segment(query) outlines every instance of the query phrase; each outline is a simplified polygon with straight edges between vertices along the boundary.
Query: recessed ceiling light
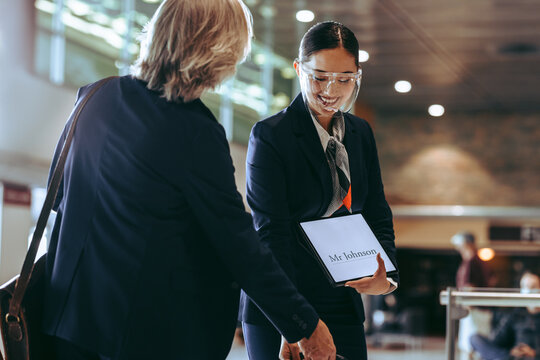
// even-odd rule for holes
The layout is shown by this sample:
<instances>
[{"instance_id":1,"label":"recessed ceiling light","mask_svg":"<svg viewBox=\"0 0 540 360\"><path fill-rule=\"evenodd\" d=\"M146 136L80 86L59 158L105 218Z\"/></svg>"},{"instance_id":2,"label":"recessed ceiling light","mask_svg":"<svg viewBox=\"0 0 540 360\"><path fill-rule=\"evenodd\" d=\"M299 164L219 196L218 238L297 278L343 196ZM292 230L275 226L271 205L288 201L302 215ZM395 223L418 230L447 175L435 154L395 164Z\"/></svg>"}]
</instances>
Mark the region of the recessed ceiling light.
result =
<instances>
[{"instance_id":1,"label":"recessed ceiling light","mask_svg":"<svg viewBox=\"0 0 540 360\"><path fill-rule=\"evenodd\" d=\"M369 60L369 53L367 51L363 50L359 50L359 62L365 62Z\"/></svg>"},{"instance_id":2,"label":"recessed ceiling light","mask_svg":"<svg viewBox=\"0 0 540 360\"><path fill-rule=\"evenodd\" d=\"M395 90L400 93L406 93L410 91L412 87L411 83L409 81L403 80L399 80L401 81L397 81L394 86Z\"/></svg>"},{"instance_id":3,"label":"recessed ceiling light","mask_svg":"<svg viewBox=\"0 0 540 360\"><path fill-rule=\"evenodd\" d=\"M313 12L309 10L301 10L296 13L296 19L301 22L309 22L313 21L315 16Z\"/></svg>"},{"instance_id":4,"label":"recessed ceiling light","mask_svg":"<svg viewBox=\"0 0 540 360\"><path fill-rule=\"evenodd\" d=\"M428 111L430 115L435 117L439 117L443 115L445 111L445 109L442 105L436 104L432 104L434 105L429 106Z\"/></svg>"}]
</instances>

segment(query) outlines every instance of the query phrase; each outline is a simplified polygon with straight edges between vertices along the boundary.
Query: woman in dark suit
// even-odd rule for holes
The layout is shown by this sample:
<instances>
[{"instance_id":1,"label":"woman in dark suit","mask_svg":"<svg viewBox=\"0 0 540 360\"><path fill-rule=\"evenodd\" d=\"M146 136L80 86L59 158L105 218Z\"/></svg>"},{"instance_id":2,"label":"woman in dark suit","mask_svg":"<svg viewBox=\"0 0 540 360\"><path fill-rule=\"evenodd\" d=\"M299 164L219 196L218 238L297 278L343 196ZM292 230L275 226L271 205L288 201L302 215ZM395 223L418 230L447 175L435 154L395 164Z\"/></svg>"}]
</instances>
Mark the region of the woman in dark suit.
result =
<instances>
[{"instance_id":1,"label":"woman in dark suit","mask_svg":"<svg viewBox=\"0 0 540 360\"><path fill-rule=\"evenodd\" d=\"M198 97L204 90L212 88L234 73L235 66L249 51L252 28L249 11L240 0L165 0L147 27L139 58L133 69L133 75L111 79L91 97L80 116L65 167L64 178L55 207L57 214L47 258L47 287L44 302L43 330L51 337L53 359L113 359L117 360L154 359L224 359L229 351L237 321L240 286L248 293L289 341L298 341L312 359L334 359L335 351L330 334L314 310L297 291L268 250L260 246L250 216L245 211L241 197L236 190L228 144L223 129ZM57 147L53 162L54 168L71 122L70 118ZM80 88L77 102L83 101L96 84Z\"/></svg>"},{"instance_id":2,"label":"woman in dark suit","mask_svg":"<svg viewBox=\"0 0 540 360\"><path fill-rule=\"evenodd\" d=\"M257 123L252 130L247 157L247 197L260 238L271 249L282 266L301 292L315 308L332 333L338 353L350 360L367 359L363 326L364 314L360 293L371 294L383 294L391 292L397 287L399 277L387 278L384 263L378 255L378 271L371 277L349 282L344 287L332 288L314 257L305 247L298 229L298 221L361 212L392 261L396 265L392 215L384 195L376 147L372 130L366 121L347 113L356 99L360 83L361 72L358 60L358 43L353 33L343 25L332 21L314 25L303 37L294 66L299 77L302 93L283 111ZM280 336L245 292L241 299L244 334L250 360L275 359L280 351ZM281 348L281 357L299 356L297 346L283 341Z\"/></svg>"}]
</instances>

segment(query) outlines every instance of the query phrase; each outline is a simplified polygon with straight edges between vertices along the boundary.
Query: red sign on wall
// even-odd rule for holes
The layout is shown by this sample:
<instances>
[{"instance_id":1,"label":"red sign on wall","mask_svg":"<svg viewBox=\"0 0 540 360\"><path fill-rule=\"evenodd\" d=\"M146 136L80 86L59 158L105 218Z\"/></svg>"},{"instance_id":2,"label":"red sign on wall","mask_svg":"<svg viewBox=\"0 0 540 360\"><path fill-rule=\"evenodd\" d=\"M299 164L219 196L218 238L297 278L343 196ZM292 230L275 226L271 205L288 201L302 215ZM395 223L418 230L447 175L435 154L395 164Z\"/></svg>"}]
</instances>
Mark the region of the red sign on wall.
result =
<instances>
[{"instance_id":1,"label":"red sign on wall","mask_svg":"<svg viewBox=\"0 0 540 360\"><path fill-rule=\"evenodd\" d=\"M19 185L4 183L3 186L3 201L4 205L10 205L31 206L31 191L28 187Z\"/></svg>"}]
</instances>

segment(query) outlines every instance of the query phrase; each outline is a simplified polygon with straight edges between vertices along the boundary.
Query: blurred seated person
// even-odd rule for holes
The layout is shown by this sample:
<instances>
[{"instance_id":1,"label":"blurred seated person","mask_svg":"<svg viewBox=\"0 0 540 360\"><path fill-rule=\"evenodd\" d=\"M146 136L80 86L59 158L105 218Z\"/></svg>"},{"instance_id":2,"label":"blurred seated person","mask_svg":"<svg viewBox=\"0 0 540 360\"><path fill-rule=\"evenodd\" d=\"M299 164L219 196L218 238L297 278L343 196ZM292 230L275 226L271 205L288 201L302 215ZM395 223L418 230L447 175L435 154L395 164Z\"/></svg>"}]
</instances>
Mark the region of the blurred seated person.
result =
<instances>
[{"instance_id":1,"label":"blurred seated person","mask_svg":"<svg viewBox=\"0 0 540 360\"><path fill-rule=\"evenodd\" d=\"M473 348L480 356L484 360L498 360L519 359L536 360L540 359L540 307L528 307L526 308L516 308L501 319L499 323L494 326L494 329L488 338L481 335L476 334L471 337L470 341ZM522 277L520 281L521 293L540 292L540 277L527 271Z\"/></svg>"},{"instance_id":2,"label":"blurred seated person","mask_svg":"<svg viewBox=\"0 0 540 360\"><path fill-rule=\"evenodd\" d=\"M469 288L493 286L494 278L486 262L479 258L474 234L468 231L462 231L453 235L450 241L459 253L462 259L456 274L456 287L461 290L466 290ZM470 340L471 335L478 333L487 336L491 332L492 312L485 308L468 308L463 313L464 317L460 319L457 346L460 352L460 359L468 359L472 351Z\"/></svg>"}]
</instances>

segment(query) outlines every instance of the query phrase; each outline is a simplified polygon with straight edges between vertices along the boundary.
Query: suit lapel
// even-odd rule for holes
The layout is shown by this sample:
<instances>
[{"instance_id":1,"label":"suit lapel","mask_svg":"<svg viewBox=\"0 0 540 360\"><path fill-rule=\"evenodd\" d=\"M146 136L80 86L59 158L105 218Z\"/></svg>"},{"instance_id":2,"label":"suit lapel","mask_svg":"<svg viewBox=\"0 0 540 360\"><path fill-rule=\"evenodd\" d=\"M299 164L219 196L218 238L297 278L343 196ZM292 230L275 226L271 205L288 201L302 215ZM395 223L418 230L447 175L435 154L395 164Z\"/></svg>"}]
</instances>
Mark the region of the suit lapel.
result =
<instances>
[{"instance_id":1,"label":"suit lapel","mask_svg":"<svg viewBox=\"0 0 540 360\"><path fill-rule=\"evenodd\" d=\"M365 183L366 170L362 166L364 157L361 137L350 118L350 114L344 114L345 126L345 132L344 143L349 159L349 168L351 179L352 210L355 211L355 203L358 207L359 201L359 196L363 193L361 188L358 187Z\"/></svg>"},{"instance_id":2,"label":"suit lapel","mask_svg":"<svg viewBox=\"0 0 540 360\"><path fill-rule=\"evenodd\" d=\"M322 147L316 128L303 100L302 96L300 93L292 103L290 108L294 113L292 120L293 131L302 150L303 154L309 161L320 181L322 186L323 202L322 206L329 203L331 199L333 186L330 171L325 154Z\"/></svg>"}]
</instances>

